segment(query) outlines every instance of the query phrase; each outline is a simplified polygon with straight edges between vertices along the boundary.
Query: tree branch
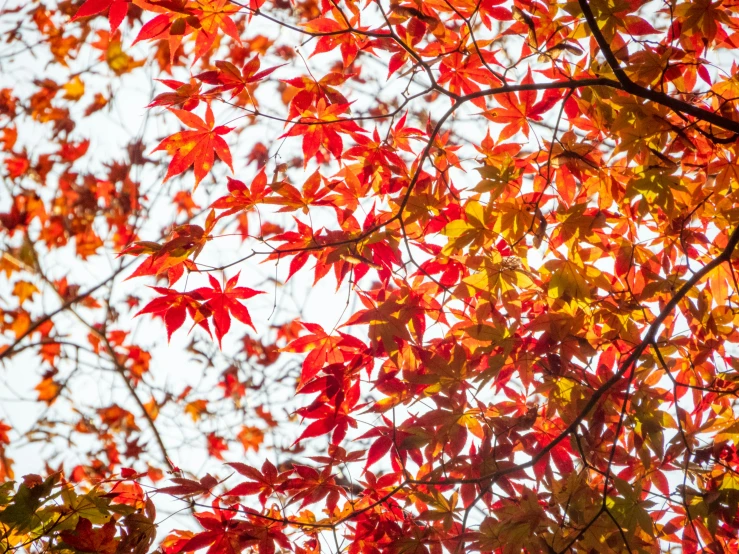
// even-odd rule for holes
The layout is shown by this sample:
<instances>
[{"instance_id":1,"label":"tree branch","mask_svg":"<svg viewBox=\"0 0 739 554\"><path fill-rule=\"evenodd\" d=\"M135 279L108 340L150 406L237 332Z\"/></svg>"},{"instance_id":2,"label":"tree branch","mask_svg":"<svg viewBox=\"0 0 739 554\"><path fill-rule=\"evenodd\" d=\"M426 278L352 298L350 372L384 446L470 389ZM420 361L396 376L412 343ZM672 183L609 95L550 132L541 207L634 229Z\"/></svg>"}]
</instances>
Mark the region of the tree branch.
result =
<instances>
[{"instance_id":1,"label":"tree branch","mask_svg":"<svg viewBox=\"0 0 739 554\"><path fill-rule=\"evenodd\" d=\"M664 93L649 89L633 82L626 74L601 31L590 7L587 0L578 0L580 6L593 36L606 60L624 91L639 97L647 99L670 108L676 112L688 114L700 120L705 121L723 129L739 134L739 123L718 114L683 101Z\"/></svg>"},{"instance_id":2,"label":"tree branch","mask_svg":"<svg viewBox=\"0 0 739 554\"><path fill-rule=\"evenodd\" d=\"M675 293L648 328L642 340L632 351L615 374L599 388L593 392L590 398L578 416L554 439L528 461L495 471L483 476L475 478L451 478L432 481L423 479L409 481L414 484L437 485L460 484L469 483L474 484L489 480L493 483L498 479L506 475L532 467L577 428L612 386L616 384L637 361L644 351L648 347L655 341L659 328L680 302L700 281L714 269L723 263L729 261L739 242L739 226L737 226L730 236L726 246L722 252L699 270Z\"/></svg>"}]
</instances>

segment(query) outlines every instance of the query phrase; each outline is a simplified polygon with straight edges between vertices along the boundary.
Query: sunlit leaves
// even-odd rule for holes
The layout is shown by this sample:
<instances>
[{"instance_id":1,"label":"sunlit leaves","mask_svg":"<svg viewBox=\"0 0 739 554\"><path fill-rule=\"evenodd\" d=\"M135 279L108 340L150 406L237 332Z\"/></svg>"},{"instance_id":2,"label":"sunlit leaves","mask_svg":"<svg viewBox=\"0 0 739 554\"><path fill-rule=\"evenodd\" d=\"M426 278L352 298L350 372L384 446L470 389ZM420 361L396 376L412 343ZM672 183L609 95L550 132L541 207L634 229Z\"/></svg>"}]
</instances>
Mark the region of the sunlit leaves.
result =
<instances>
[{"instance_id":1,"label":"sunlit leaves","mask_svg":"<svg viewBox=\"0 0 739 554\"><path fill-rule=\"evenodd\" d=\"M161 552L354 552L659 552L670 546L689 552L736 551L737 455L737 277L739 82L731 59L739 43L734 3L677 1L660 13L634 2L469 0L387 3L194 0L89 0L55 7L42 1L7 10L10 82L0 93L0 146L8 199L0 200L1 270L6 280L0 315L0 360L33 368L26 391L44 416L24 436L23 425L0 426L0 479L11 478L15 444L50 444L58 454L43 460L50 474L59 467L84 495L31 474L20 487L0 486L0 517L7 548L144 553L157 532L151 498L193 508L193 525L163 537ZM137 134L111 151L121 132ZM193 467L180 445L206 465ZM140 128L137 106L151 108ZM166 88L149 95L153 78Z\"/></svg>"},{"instance_id":2,"label":"sunlit leaves","mask_svg":"<svg viewBox=\"0 0 739 554\"><path fill-rule=\"evenodd\" d=\"M220 344L223 336L227 333L231 325L231 316L243 323L254 328L247 308L240 301L248 299L262 292L245 287L236 286L240 275L237 273L226 282L225 288L222 288L220 283L213 275L209 275L210 287L202 287L194 290L189 294L195 299L203 302L202 307L212 314L215 334Z\"/></svg>"},{"instance_id":3,"label":"sunlit leaves","mask_svg":"<svg viewBox=\"0 0 739 554\"><path fill-rule=\"evenodd\" d=\"M187 267L188 271L196 268L190 259L190 256L194 260L202 250L209 237L208 233L212 230L216 215L212 211L206 223L206 230L197 225L183 225L174 228L168 240L161 244L145 241L134 243L121 251L120 255L149 255L135 270L131 277L150 275L156 276L166 272L171 285L178 281Z\"/></svg>"},{"instance_id":4,"label":"sunlit leaves","mask_svg":"<svg viewBox=\"0 0 739 554\"><path fill-rule=\"evenodd\" d=\"M217 70L204 73L198 75L197 79L205 83L216 86L209 93L219 92L220 93L230 91L233 97L243 92L248 85L259 82L264 79L279 67L273 67L260 71L260 62L258 57L255 56L246 63L241 71L231 63L227 61L216 61Z\"/></svg>"},{"instance_id":5,"label":"sunlit leaves","mask_svg":"<svg viewBox=\"0 0 739 554\"><path fill-rule=\"evenodd\" d=\"M209 106L206 110L206 121L187 111L174 109L171 110L181 122L194 130L190 131L182 131L170 136L159 144L153 151L164 150L172 157L164 180L182 173L193 166L196 185L208 174L213 167L216 156L233 170L230 149L222 136L229 133L232 128L223 125L214 127L214 118L212 110Z\"/></svg>"},{"instance_id":6,"label":"sunlit leaves","mask_svg":"<svg viewBox=\"0 0 739 554\"><path fill-rule=\"evenodd\" d=\"M284 350L291 352L309 352L303 361L301 377L298 385L298 389L304 384L309 382L327 365L344 363L364 347L362 342L348 335L341 334L337 336L328 334L320 325L303 322L303 326L310 332L291 342Z\"/></svg>"},{"instance_id":7,"label":"sunlit leaves","mask_svg":"<svg viewBox=\"0 0 739 554\"><path fill-rule=\"evenodd\" d=\"M128 3L122 0L86 0L74 16L73 20L83 17L93 16L108 10L108 16L111 32L115 32L127 14L128 8Z\"/></svg>"},{"instance_id":8,"label":"sunlit leaves","mask_svg":"<svg viewBox=\"0 0 739 554\"><path fill-rule=\"evenodd\" d=\"M351 134L366 132L363 128L359 127L355 121L347 117L342 117L349 109L349 104L335 104L327 105L325 100L321 97L314 108L305 110L298 121L292 126L284 136L302 136L302 149L306 165L316 154L322 146L337 159L341 159L343 150L343 142L340 133Z\"/></svg>"},{"instance_id":9,"label":"sunlit leaves","mask_svg":"<svg viewBox=\"0 0 739 554\"><path fill-rule=\"evenodd\" d=\"M200 304L188 295L174 290L155 287L154 290L160 295L142 309L136 315L149 314L157 315L163 319L167 330L168 339L171 339L172 333L181 327L184 323L189 309L190 314L194 319L199 316L200 321L195 320L202 325L205 323L204 313L200 310Z\"/></svg>"},{"instance_id":10,"label":"sunlit leaves","mask_svg":"<svg viewBox=\"0 0 739 554\"><path fill-rule=\"evenodd\" d=\"M219 217L224 217L242 211L247 211L255 208L258 204L262 202L269 192L265 173L262 170L253 181L249 189L243 182L229 178L227 187L230 194L217 199L212 205L213 209L224 210Z\"/></svg>"}]
</instances>

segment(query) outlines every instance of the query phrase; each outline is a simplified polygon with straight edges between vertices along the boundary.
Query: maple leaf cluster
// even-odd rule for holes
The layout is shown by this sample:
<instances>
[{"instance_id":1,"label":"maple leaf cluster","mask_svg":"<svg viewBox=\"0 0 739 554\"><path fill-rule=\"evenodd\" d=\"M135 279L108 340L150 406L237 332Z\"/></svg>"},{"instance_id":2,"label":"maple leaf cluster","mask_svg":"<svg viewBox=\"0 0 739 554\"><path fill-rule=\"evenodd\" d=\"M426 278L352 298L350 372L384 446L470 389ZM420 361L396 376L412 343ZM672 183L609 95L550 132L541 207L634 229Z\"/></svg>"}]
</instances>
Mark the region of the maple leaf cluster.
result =
<instances>
[{"instance_id":1,"label":"maple leaf cluster","mask_svg":"<svg viewBox=\"0 0 739 554\"><path fill-rule=\"evenodd\" d=\"M0 362L23 382L7 394L38 406L28 426L0 413L0 543L4 548L111 554L161 552L338 554L572 552L735 552L739 548L738 267L739 221L739 3L680 0L671 3L591 0L400 0L243 0L42 0L0 10L0 74L13 76L0 85L0 156L5 196L0 196L1 276ZM13 482L26 443L44 444L38 473ZM166 499L191 510L189 516L157 518L156 504ZM309 308L312 291L324 294L324 306Z\"/></svg>"}]
</instances>

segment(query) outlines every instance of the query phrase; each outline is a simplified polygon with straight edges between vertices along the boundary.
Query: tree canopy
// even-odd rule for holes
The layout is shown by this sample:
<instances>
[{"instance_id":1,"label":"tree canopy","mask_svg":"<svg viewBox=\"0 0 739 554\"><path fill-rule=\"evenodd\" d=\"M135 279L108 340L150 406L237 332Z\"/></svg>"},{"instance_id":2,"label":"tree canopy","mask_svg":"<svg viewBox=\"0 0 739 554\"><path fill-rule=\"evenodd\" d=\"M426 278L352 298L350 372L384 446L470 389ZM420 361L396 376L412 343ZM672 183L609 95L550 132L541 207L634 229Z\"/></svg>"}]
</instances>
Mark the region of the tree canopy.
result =
<instances>
[{"instance_id":1,"label":"tree canopy","mask_svg":"<svg viewBox=\"0 0 739 554\"><path fill-rule=\"evenodd\" d=\"M735 552L739 551L739 282L739 2L732 0L34 0L0 7L0 134L2 189L0 193L0 543L4 551L115 554L157 552L341 554Z\"/></svg>"}]
</instances>

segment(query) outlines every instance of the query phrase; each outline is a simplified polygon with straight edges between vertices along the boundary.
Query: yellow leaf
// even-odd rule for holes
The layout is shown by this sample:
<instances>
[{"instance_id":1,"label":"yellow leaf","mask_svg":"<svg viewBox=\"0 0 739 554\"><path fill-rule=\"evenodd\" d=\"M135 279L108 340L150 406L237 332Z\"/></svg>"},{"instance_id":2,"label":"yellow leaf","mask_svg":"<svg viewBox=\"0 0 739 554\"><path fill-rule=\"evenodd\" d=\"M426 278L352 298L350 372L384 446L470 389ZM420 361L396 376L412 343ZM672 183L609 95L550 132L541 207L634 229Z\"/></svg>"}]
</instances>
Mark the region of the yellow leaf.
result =
<instances>
[{"instance_id":1,"label":"yellow leaf","mask_svg":"<svg viewBox=\"0 0 739 554\"><path fill-rule=\"evenodd\" d=\"M205 414L207 414L207 401L202 399L192 401L186 404L185 411L192 417L193 421L197 421Z\"/></svg>"},{"instance_id":2,"label":"yellow leaf","mask_svg":"<svg viewBox=\"0 0 739 554\"><path fill-rule=\"evenodd\" d=\"M638 178L632 181L627 188L626 193L627 197L633 197L640 194L646 202L650 211L656 212L660 210L671 216L675 214L675 191L685 191L685 187L681 185L677 177L669 175L664 171L650 170L646 171Z\"/></svg>"},{"instance_id":3,"label":"yellow leaf","mask_svg":"<svg viewBox=\"0 0 739 554\"><path fill-rule=\"evenodd\" d=\"M568 260L564 261L556 260L547 263L545 267L554 269L549 282L548 294L550 298L572 299L579 300L586 300L590 298L590 288L584 277L585 269Z\"/></svg>"},{"instance_id":4,"label":"yellow leaf","mask_svg":"<svg viewBox=\"0 0 739 554\"><path fill-rule=\"evenodd\" d=\"M13 290L13 295L19 299L19 304L21 305L27 300L32 299L32 296L39 291L36 286L29 282L25 281L19 281L15 283Z\"/></svg>"},{"instance_id":5,"label":"yellow leaf","mask_svg":"<svg viewBox=\"0 0 739 554\"><path fill-rule=\"evenodd\" d=\"M485 211L483 207L479 202L470 200L465 207L465 212L471 224L477 226L481 227L485 227L485 223L486 219L485 215Z\"/></svg>"},{"instance_id":6,"label":"yellow leaf","mask_svg":"<svg viewBox=\"0 0 739 554\"><path fill-rule=\"evenodd\" d=\"M728 489L739 490L739 476L729 472L726 472L723 476L720 488L722 490Z\"/></svg>"},{"instance_id":7,"label":"yellow leaf","mask_svg":"<svg viewBox=\"0 0 739 554\"><path fill-rule=\"evenodd\" d=\"M83 81L78 77L80 76L75 76L73 79L63 86L64 92L65 90L64 97L66 99L75 101L80 99L84 94L85 90L85 86Z\"/></svg>"}]
</instances>

